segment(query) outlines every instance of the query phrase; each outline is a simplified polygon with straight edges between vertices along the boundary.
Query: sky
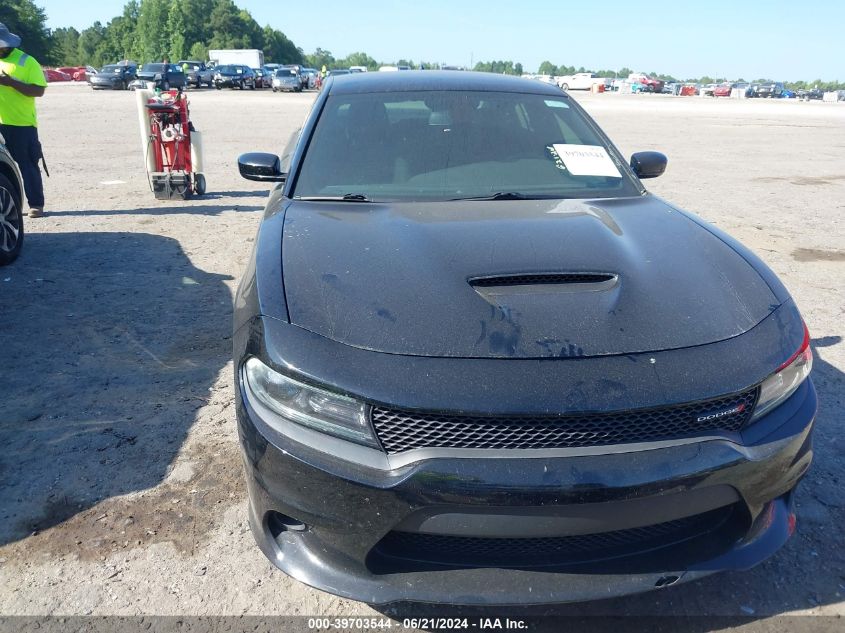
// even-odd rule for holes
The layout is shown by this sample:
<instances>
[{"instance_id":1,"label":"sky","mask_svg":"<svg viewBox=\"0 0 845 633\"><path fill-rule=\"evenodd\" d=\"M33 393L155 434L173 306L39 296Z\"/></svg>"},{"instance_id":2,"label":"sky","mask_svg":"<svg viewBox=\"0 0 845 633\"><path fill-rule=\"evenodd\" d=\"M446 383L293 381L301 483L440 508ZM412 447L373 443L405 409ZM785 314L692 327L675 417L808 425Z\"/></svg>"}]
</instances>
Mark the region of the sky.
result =
<instances>
[{"instance_id":1,"label":"sky","mask_svg":"<svg viewBox=\"0 0 845 633\"><path fill-rule=\"evenodd\" d=\"M706 2L613 0L389 0L294 2L287 0L234 0L239 7L247 9L262 26L268 24L280 30L307 53L321 46L339 58L360 50L383 62L407 59L463 66L479 61L508 60L522 63L526 71L535 71L544 59L558 65L582 66L596 70L629 67L636 71L664 73L683 78L705 76L752 79L767 77L780 80L845 80L845 3L841 0L710 0ZM104 23L122 12L124 0L35 0L46 11L49 27L73 26L80 30L98 20Z\"/></svg>"}]
</instances>

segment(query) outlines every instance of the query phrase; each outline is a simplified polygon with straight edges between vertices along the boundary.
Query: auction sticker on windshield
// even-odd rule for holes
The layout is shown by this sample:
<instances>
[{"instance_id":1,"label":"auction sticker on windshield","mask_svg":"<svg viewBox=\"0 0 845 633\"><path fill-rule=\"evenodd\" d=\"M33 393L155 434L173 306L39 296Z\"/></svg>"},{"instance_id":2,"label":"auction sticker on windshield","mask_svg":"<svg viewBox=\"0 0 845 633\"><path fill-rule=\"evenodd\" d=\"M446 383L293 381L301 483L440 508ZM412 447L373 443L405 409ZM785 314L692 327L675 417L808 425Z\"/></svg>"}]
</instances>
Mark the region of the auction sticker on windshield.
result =
<instances>
[{"instance_id":1,"label":"auction sticker on windshield","mask_svg":"<svg viewBox=\"0 0 845 633\"><path fill-rule=\"evenodd\" d=\"M621 174L604 147L589 145L561 144L553 144L554 150L563 162L569 173L575 176L601 176L622 178Z\"/></svg>"}]
</instances>

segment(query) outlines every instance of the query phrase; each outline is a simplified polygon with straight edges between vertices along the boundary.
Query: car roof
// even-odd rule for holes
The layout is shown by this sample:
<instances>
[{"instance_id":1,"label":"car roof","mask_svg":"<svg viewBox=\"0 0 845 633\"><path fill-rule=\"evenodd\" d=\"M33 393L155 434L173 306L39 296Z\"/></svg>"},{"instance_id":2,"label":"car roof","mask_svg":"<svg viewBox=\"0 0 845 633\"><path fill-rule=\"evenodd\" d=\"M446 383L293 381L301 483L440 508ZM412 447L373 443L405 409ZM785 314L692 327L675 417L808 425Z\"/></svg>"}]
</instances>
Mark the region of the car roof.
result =
<instances>
[{"instance_id":1,"label":"car roof","mask_svg":"<svg viewBox=\"0 0 845 633\"><path fill-rule=\"evenodd\" d=\"M410 70L398 72L380 72L345 74L333 80L330 89L330 94L344 94L411 91L477 91L527 93L544 94L568 98L566 94L555 85L519 77L470 71L444 71Z\"/></svg>"}]
</instances>

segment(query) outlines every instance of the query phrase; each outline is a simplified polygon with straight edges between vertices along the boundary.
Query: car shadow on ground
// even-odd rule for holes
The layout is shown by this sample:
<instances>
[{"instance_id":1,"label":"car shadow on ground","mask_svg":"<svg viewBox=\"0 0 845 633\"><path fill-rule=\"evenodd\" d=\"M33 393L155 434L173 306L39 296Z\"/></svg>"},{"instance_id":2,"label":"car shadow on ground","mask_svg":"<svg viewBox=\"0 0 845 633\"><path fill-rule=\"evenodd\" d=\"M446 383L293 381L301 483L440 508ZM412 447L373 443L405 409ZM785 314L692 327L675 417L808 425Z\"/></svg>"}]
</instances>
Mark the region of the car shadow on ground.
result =
<instances>
[{"instance_id":1,"label":"car shadow on ground","mask_svg":"<svg viewBox=\"0 0 845 633\"><path fill-rule=\"evenodd\" d=\"M207 193L199 197L200 200L208 200L230 198L267 198L269 195L269 190L260 190L256 191L216 191Z\"/></svg>"},{"instance_id":2,"label":"car shadow on ground","mask_svg":"<svg viewBox=\"0 0 845 633\"><path fill-rule=\"evenodd\" d=\"M642 594L577 604L484 608L407 603L373 606L378 611L401 622L404 618L445 617L532 619L532 630L580 630L621 632L629 630L704 631L724 630L751 624L747 630L755 630L754 625L789 612L842 603L845 598L845 556L843 529L845 522L845 466L842 455L845 432L845 373L822 358L826 349L843 344L843 336L836 335L813 339L814 360L813 377L819 396L819 408L814 435L815 464L799 487L797 497L798 529L796 535L773 557L751 570L728 572ZM841 623L834 615L820 619L788 616L780 624L783 631L837 630Z\"/></svg>"},{"instance_id":3,"label":"car shadow on ground","mask_svg":"<svg viewBox=\"0 0 845 633\"><path fill-rule=\"evenodd\" d=\"M218 215L224 212L232 211L241 213L262 211L265 207L257 205L209 205L187 203L183 205L173 205L126 209L91 210L87 209L79 210L62 210L50 211L48 215L53 215L57 217L92 216L150 215L157 216L180 214L199 215Z\"/></svg>"},{"instance_id":4,"label":"car shadow on ground","mask_svg":"<svg viewBox=\"0 0 845 633\"><path fill-rule=\"evenodd\" d=\"M154 487L164 479L212 385L231 358L231 294L224 281L232 278L195 269L175 239L150 234L113 232L28 234L23 254L16 263L0 270L0 337L2 388L0 411L0 544L10 543L52 527L106 499Z\"/></svg>"}]
</instances>

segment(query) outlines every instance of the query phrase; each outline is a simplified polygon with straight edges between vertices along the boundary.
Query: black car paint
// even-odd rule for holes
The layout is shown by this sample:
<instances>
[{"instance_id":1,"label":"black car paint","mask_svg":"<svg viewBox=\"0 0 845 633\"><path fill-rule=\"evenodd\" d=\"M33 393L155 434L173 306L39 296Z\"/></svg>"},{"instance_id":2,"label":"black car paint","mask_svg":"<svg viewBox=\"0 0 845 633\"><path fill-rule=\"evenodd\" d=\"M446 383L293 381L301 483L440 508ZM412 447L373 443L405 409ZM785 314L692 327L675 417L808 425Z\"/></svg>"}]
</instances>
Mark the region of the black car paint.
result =
<instances>
[{"instance_id":1,"label":"black car paint","mask_svg":"<svg viewBox=\"0 0 845 633\"><path fill-rule=\"evenodd\" d=\"M165 71L164 64L157 63L152 65L145 70L146 65L137 71L137 79L144 82L154 82L157 88L167 89L186 88L186 76L183 71L170 63Z\"/></svg>"},{"instance_id":2,"label":"black car paint","mask_svg":"<svg viewBox=\"0 0 845 633\"><path fill-rule=\"evenodd\" d=\"M88 75L88 84L94 89L110 88L111 89L128 89L130 83L137 78L137 67L129 65L121 68L119 73L99 73Z\"/></svg>"},{"instance_id":3,"label":"black car paint","mask_svg":"<svg viewBox=\"0 0 845 633\"><path fill-rule=\"evenodd\" d=\"M242 90L246 88L254 89L256 85L256 79L254 71L250 67L239 65L229 65L216 68L213 81L215 86L218 90L227 87L234 89L236 87ZM229 67L241 69L241 73L225 70Z\"/></svg>"},{"instance_id":4,"label":"black car paint","mask_svg":"<svg viewBox=\"0 0 845 633\"><path fill-rule=\"evenodd\" d=\"M816 410L816 393L809 379L783 404L738 434L719 434L674 445L623 446L570 452L482 454L462 451L388 455L290 424L284 434L264 423L267 416L244 391L239 364L254 355L278 372L378 405L415 410L492 415L626 410L708 399L757 386L801 346L805 331L799 312L780 281L753 253L729 236L652 195L617 200L464 202L421 205L307 203L290 199L299 165L323 104L332 91L403 90L390 76L328 81L299 136L280 164L288 179L272 191L251 258L235 299L234 348L238 422L250 498L250 523L260 547L275 564L298 579L336 594L376 603L411 599L479 604L574 601L641 591L659 586L668 577L689 580L720 570L748 568L768 557L788 539L793 490L812 460L811 432ZM530 506L565 513L572 504L598 503L617 509L634 499L668 512L716 486L732 488L746 519L744 538L697 560L686 560L690 547L610 562L557 568L469 569L428 568L380 572L369 560L377 541L417 512L483 512L491 505L508 507L518 515ZM618 299L583 329L526 318L526 312L491 309L466 282L470 276L570 268L618 273L622 287L644 283L640 293L654 292L659 306L636 305L649 299L634 292L630 305ZM545 91L560 98L557 88L487 76L424 73L407 80L413 90L442 88L452 80L465 89ZM662 318L656 307L688 315L683 327L639 322L659 343L625 325L614 309ZM655 278L683 284L680 300L648 276L653 262ZM278 512L292 520L289 529L272 522ZM518 215L526 216L525 236L513 228ZM628 336L612 332L614 318ZM524 249L540 260L533 268ZM496 531L491 521L475 529ZM561 206L567 213L546 214Z\"/></svg>"},{"instance_id":5,"label":"black car paint","mask_svg":"<svg viewBox=\"0 0 845 633\"><path fill-rule=\"evenodd\" d=\"M582 356L625 354L703 345L734 337L754 327L772 311L778 300L748 263L723 242L656 197L649 195L632 199L601 200L503 201L490 205L478 201L381 204L312 203L295 200L287 207L282 250L285 292L291 323L331 339L356 347L397 354L445 357L502 357L535 358L563 354ZM477 288L468 283L473 278L499 274L601 272L619 275L615 284L598 290L577 284L528 287Z\"/></svg>"},{"instance_id":6,"label":"black car paint","mask_svg":"<svg viewBox=\"0 0 845 633\"><path fill-rule=\"evenodd\" d=\"M770 82L766 83L760 84L754 87L752 96L762 98L777 98L781 97L784 90L784 85L780 82Z\"/></svg>"}]
</instances>

